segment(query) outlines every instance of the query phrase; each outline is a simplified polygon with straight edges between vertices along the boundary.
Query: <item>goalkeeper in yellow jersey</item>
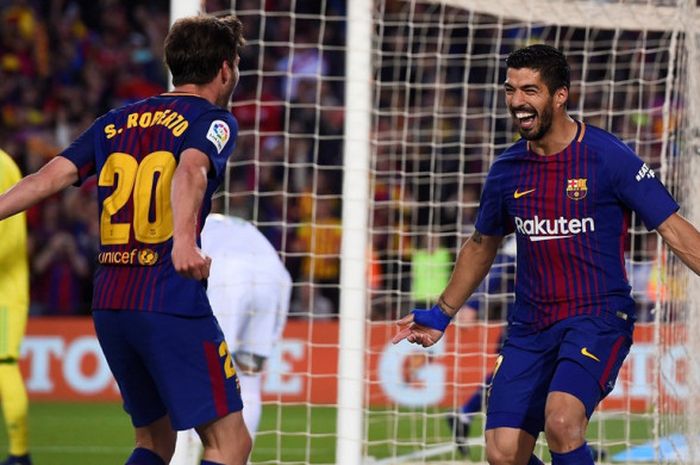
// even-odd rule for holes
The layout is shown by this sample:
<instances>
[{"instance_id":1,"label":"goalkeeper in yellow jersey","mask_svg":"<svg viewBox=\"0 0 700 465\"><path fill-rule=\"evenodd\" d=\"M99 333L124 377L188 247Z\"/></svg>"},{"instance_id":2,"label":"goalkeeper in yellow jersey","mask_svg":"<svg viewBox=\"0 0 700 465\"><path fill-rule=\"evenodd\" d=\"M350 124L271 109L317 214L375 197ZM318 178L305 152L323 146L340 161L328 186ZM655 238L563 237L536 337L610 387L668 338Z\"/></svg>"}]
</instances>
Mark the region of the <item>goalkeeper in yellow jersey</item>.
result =
<instances>
[{"instance_id":1,"label":"goalkeeper in yellow jersey","mask_svg":"<svg viewBox=\"0 0 700 465\"><path fill-rule=\"evenodd\" d=\"M26 219L23 212L0 222L0 289L0 399L5 423L9 438L9 457L4 461L0 465L31 465L28 451L28 430L27 425L28 399L18 364L20 345L26 326L29 303L29 287ZM8 154L0 149L0 194L18 182L21 178L20 170Z\"/></svg>"}]
</instances>

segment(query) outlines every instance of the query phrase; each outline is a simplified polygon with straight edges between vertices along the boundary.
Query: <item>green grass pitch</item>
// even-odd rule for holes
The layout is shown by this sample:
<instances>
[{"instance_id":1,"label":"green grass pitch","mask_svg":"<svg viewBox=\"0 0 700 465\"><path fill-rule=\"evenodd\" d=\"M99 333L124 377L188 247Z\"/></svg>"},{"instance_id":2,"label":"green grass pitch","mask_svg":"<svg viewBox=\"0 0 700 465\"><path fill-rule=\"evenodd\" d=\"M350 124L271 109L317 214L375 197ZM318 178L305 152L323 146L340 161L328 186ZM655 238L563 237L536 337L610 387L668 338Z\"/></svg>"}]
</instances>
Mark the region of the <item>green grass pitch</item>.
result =
<instances>
[{"instance_id":1,"label":"green grass pitch","mask_svg":"<svg viewBox=\"0 0 700 465\"><path fill-rule=\"evenodd\" d=\"M130 421L118 403L83 403L33 402L30 406L30 446L35 465L81 465L122 464L133 448L133 436ZM265 405L253 455L253 462L314 463L335 463L335 430L336 412L334 407L320 407ZM438 442L446 442L450 434L441 411L428 409L424 414L402 410L398 413L391 410L376 409L372 411L367 425L369 437L367 454L378 458L409 453L422 449L418 443L425 437L434 438ZM645 442L652 432L651 419L641 417L632 421L628 425L621 419L608 419L602 424L593 421L589 429L589 439L596 440L598 431L603 431L609 452L613 453L625 448L625 436L635 443ZM7 438L3 423L0 427L0 457L7 455ZM482 447L471 447L471 460L482 460ZM460 456L444 453L433 460L457 460ZM474 434L478 436L481 426L478 422L474 427ZM547 460L547 453L539 453ZM281 433L269 432L279 429Z\"/></svg>"}]
</instances>

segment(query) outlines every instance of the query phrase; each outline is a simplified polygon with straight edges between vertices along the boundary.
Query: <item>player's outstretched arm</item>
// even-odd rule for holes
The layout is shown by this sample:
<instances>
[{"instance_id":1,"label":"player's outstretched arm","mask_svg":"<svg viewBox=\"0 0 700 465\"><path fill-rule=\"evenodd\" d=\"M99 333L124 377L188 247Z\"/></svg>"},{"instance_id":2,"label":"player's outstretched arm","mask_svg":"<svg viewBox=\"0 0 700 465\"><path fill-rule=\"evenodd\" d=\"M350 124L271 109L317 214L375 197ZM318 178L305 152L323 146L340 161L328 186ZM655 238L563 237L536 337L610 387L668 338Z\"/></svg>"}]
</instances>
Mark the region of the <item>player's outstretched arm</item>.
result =
<instances>
[{"instance_id":1,"label":"player's outstretched arm","mask_svg":"<svg viewBox=\"0 0 700 465\"><path fill-rule=\"evenodd\" d=\"M78 180L78 170L75 164L60 155L50 161L37 172L25 177L14 186L0 196L0 220L4 219L25 210L40 201L60 191Z\"/></svg>"},{"instance_id":2,"label":"player's outstretched arm","mask_svg":"<svg viewBox=\"0 0 700 465\"><path fill-rule=\"evenodd\" d=\"M492 236L482 235L478 230L462 246L450 279L440 298L441 307L452 317L458 312L462 305L471 295L483 280L491 267L503 238L502 236Z\"/></svg>"},{"instance_id":3,"label":"player's outstretched arm","mask_svg":"<svg viewBox=\"0 0 700 465\"><path fill-rule=\"evenodd\" d=\"M664 240L678 257L691 269L700 276L700 232L688 221L682 216L675 212L659 226L657 230Z\"/></svg>"},{"instance_id":4,"label":"player's outstretched arm","mask_svg":"<svg viewBox=\"0 0 700 465\"><path fill-rule=\"evenodd\" d=\"M178 165L173 176L172 184L171 199L173 214L173 239L172 260L175 270L182 275L189 278L200 280L208 278L211 261L199 248L196 241L198 216L207 186L207 175L210 165L208 157L199 150L191 148L185 150L181 155Z\"/></svg>"},{"instance_id":5,"label":"player's outstretched arm","mask_svg":"<svg viewBox=\"0 0 700 465\"><path fill-rule=\"evenodd\" d=\"M426 347L432 346L441 338L448 324L485 277L494 260L503 236L485 236L477 231L463 244L454 267L451 277L436 306L429 310L415 310L411 313L397 322L400 331L394 336L392 342L397 343L404 339Z\"/></svg>"}]
</instances>

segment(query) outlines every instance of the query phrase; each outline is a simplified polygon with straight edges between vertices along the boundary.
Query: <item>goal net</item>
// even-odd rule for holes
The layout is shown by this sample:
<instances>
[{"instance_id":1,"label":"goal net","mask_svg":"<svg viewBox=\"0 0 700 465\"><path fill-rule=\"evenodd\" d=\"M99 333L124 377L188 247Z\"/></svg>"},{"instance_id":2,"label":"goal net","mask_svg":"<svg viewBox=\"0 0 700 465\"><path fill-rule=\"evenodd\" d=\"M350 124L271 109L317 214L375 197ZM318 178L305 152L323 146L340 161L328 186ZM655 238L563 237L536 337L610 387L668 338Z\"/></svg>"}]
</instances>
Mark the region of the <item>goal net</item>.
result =
<instances>
[{"instance_id":1,"label":"goal net","mask_svg":"<svg viewBox=\"0 0 700 465\"><path fill-rule=\"evenodd\" d=\"M632 147L664 181L683 206L682 213L698 221L700 195L698 93L698 9L695 0L439 0L410 1L388 0L232 0L230 4L207 2L209 14L237 13L248 41L241 58L241 78L232 109L240 124L238 146L228 166L224 196L227 212L252 220L277 247L294 279L293 299L286 334L268 363L263 385L264 410L252 458L252 463L430 463L484 461L482 401L471 397L482 391L495 362L506 313L513 300L514 245L506 239L492 271L440 343L429 350L389 342L395 331L393 322L417 306L431 306L446 283L459 246L471 234L483 181L492 161L515 140L516 133L504 103L505 56L521 46L541 42L557 46L568 56L572 69L569 109L571 116L614 133ZM633 216L625 255L639 315L634 345L613 392L594 415L588 431L588 442L604 453L603 462L692 463L700 426L696 424L700 374L697 368L699 286L658 239ZM449 417L462 413L472 421L467 442L456 448ZM541 437L536 451L545 461L550 458Z\"/></svg>"}]
</instances>

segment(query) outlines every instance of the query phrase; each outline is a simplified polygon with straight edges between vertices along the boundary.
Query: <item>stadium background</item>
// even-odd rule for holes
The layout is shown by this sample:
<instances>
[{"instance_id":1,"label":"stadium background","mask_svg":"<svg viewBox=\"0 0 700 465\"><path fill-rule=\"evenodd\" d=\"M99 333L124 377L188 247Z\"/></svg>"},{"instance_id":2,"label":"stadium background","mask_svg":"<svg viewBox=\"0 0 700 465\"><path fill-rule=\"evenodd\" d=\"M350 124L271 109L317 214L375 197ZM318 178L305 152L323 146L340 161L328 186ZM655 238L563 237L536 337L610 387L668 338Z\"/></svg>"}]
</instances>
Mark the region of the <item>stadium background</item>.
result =
<instances>
[{"instance_id":1,"label":"stadium background","mask_svg":"<svg viewBox=\"0 0 700 465\"><path fill-rule=\"evenodd\" d=\"M295 283L290 324L266 385L267 406L256 460L293 461L295 446L280 452L275 431L289 433L285 441L300 441L299 449L321 451L311 461L324 464L332 461L335 426L333 388L337 378L338 297L343 150L346 3L342 0L316 1L266 0L265 54L254 45L245 49L241 58L242 79L234 97L234 111L242 130L227 191L243 193L226 197L228 211L255 220L282 255ZM458 345L474 340L475 347L460 347L468 355L440 357L444 373L432 370L435 354L417 356L384 348L391 321L414 302L428 299L435 284L430 277L418 283L411 269L426 257L438 274L444 274L457 245L470 232L482 174L488 167L485 121L477 115L464 121L447 117L440 121L441 164L427 164L416 158L409 167L388 156L376 166L372 247L374 257L368 271L372 325L370 367L388 358L402 381L411 386L407 391L393 394L382 386L381 370L371 370L369 404L380 410L397 402L410 407L412 398L434 394L433 412L441 412L476 388L491 362L507 299L478 312L480 324L450 336L443 350L452 355ZM0 2L0 147L14 157L24 173L34 172L106 110L165 90L168 77L161 62L162 42L169 25L169 2L105 1L22 1ZM31 395L31 430L34 455L48 463L117 463L130 448L129 425L90 331L89 307L98 236L94 186L89 184L46 201L29 212L32 313L22 364ZM657 373L647 369L655 349L653 330L644 328L610 409L621 406L645 413L659 394L649 387ZM639 152L657 168L662 114L651 110L635 116L619 115L610 124L623 137L644 127ZM649 320L657 292L652 265L658 247L652 237L642 236L635 249L639 276L634 283L642 320ZM641 440L652 435L648 417L605 429L609 442ZM427 170L447 177L436 196L433 183L419 182L407 188L392 171L416 174ZM472 61L471 78L476 87L491 78L486 43L492 38L486 30L481 61ZM668 384L683 386L682 366L672 356L667 363ZM451 143L462 127L467 135L465 163L456 162L458 154ZM430 120L416 117L416 144L431 133ZM415 437L415 431L375 431L370 435L382 448L381 436ZM242 16L248 37L257 37L261 29L253 14ZM387 33L387 51L402 46L400 25ZM470 106L489 108L488 94L469 93ZM408 233L405 225L429 225L437 236ZM506 122L501 121L492 145L508 144ZM407 70L391 63L380 71L389 80ZM465 64L455 61L445 72L457 81ZM207 12L228 10L228 2L206 1ZM389 134L396 120L379 118L378 129ZM238 1L241 10L259 10L261 1ZM443 421L430 424L444 440L449 434ZM396 201L425 206L414 209L391 206ZM448 92L444 108L461 107ZM592 108L604 103L589 95L586 104ZM420 430L428 427L413 418L411 428ZM284 423L281 417L308 424L312 427ZM388 1L387 10L400 9L401 2ZM649 103L664 98L661 94L644 97ZM445 207L432 209L435 195ZM289 60L290 48L297 50L293 64ZM460 366L460 379L454 379L454 366ZM274 13L292 11L296 19ZM467 177L448 177L456 169ZM379 151L391 153L391 141ZM379 457L397 451L373 451ZM316 44L323 44L323 54L315 53ZM463 179L469 180L463 190L457 187ZM257 70L270 72L260 80ZM455 386L468 386L455 395ZM427 93L413 98L429 100ZM0 454L7 447L0 439ZM328 22L314 20L322 14ZM296 29L290 44L290 28Z\"/></svg>"}]
</instances>

